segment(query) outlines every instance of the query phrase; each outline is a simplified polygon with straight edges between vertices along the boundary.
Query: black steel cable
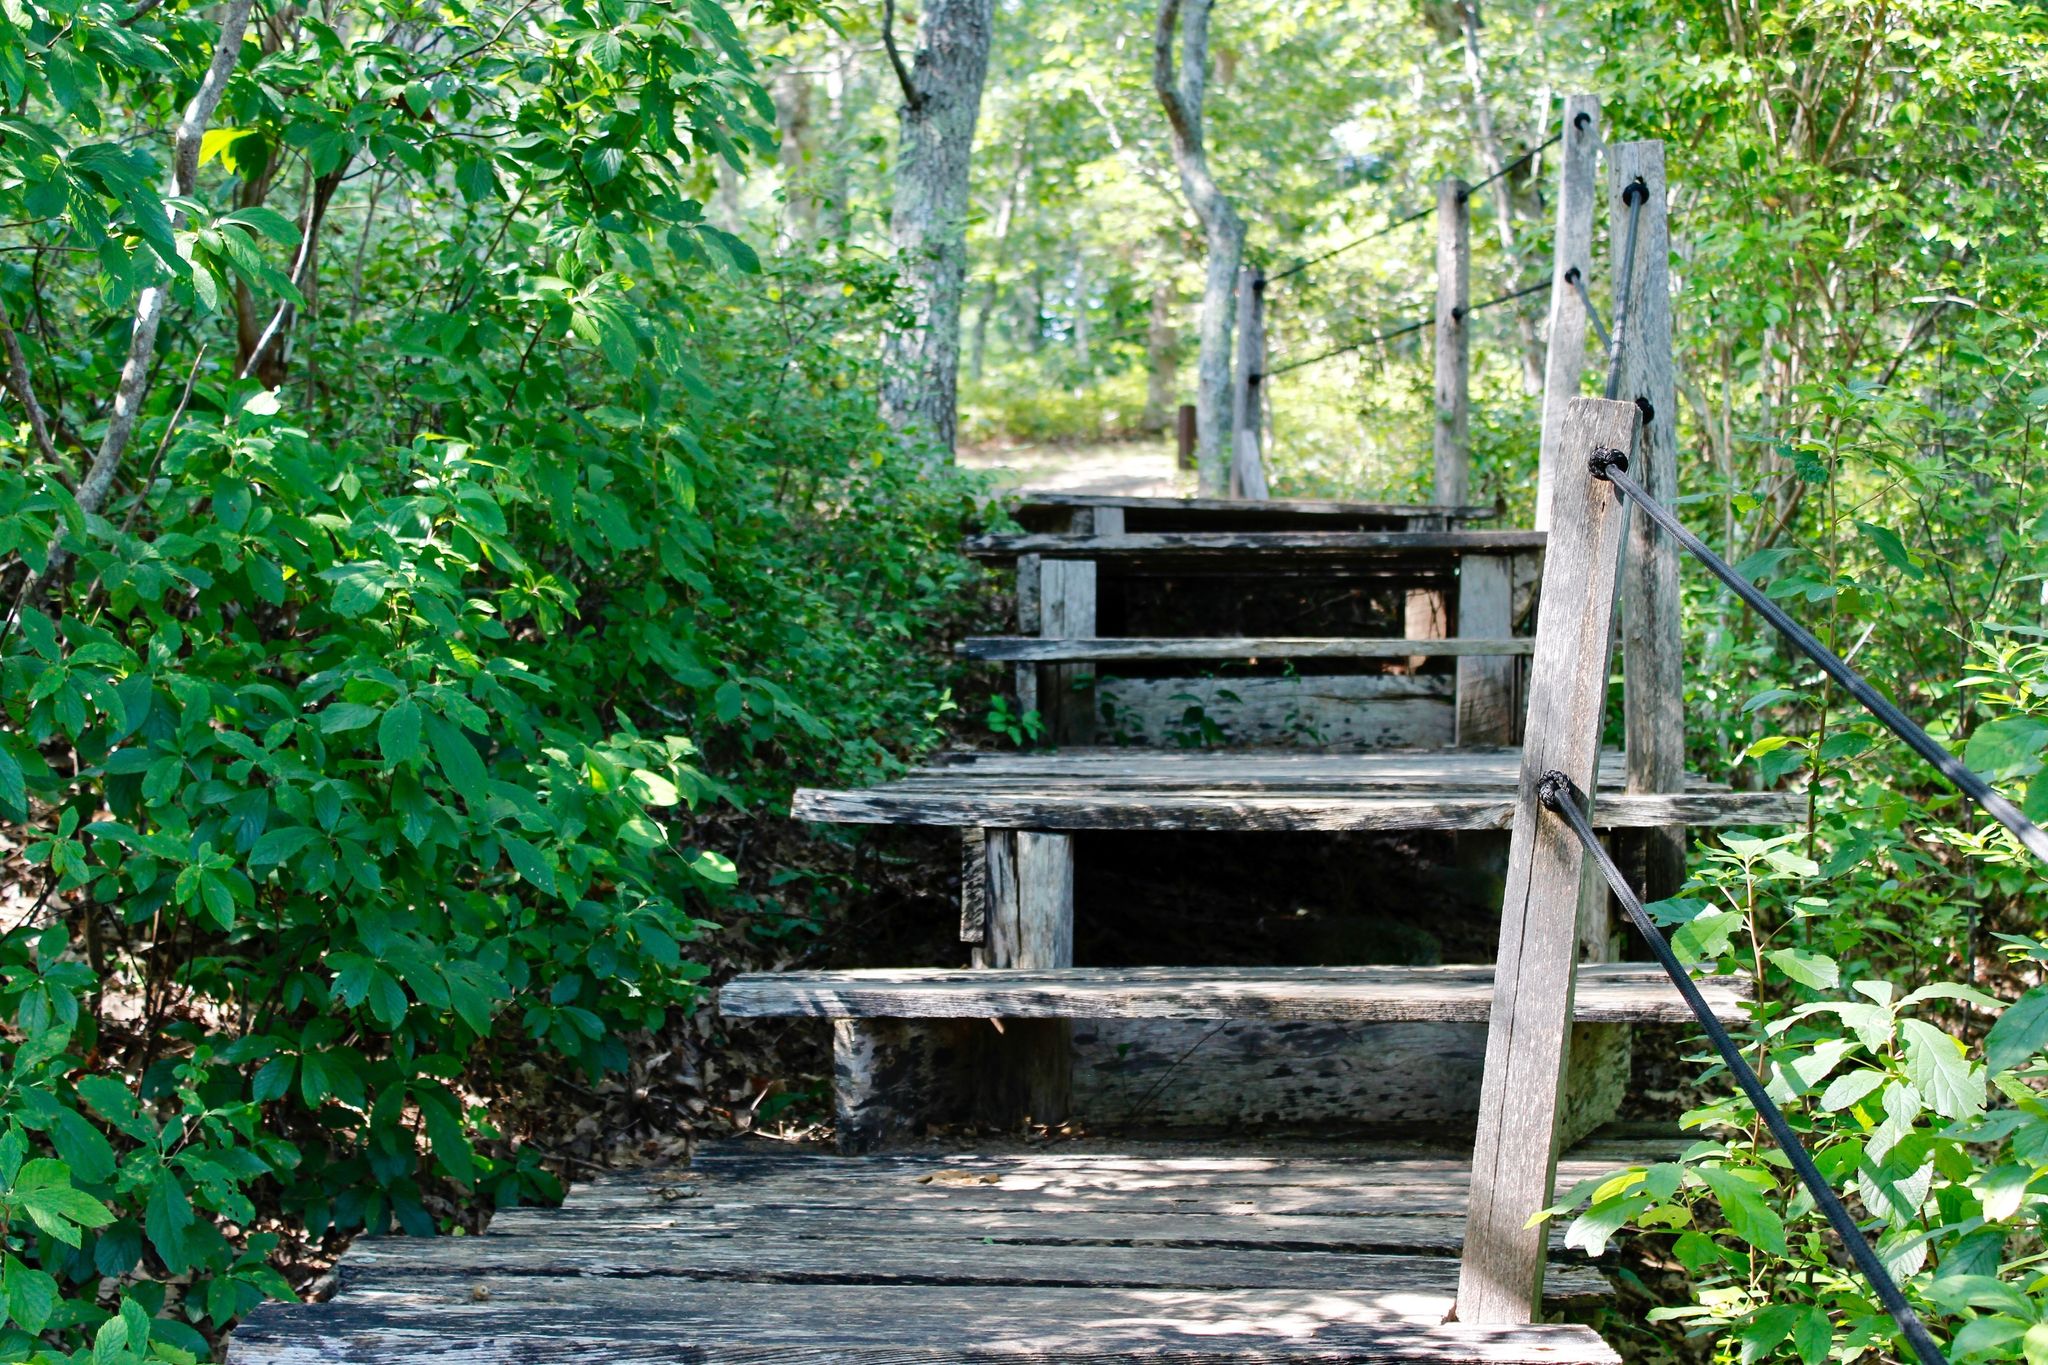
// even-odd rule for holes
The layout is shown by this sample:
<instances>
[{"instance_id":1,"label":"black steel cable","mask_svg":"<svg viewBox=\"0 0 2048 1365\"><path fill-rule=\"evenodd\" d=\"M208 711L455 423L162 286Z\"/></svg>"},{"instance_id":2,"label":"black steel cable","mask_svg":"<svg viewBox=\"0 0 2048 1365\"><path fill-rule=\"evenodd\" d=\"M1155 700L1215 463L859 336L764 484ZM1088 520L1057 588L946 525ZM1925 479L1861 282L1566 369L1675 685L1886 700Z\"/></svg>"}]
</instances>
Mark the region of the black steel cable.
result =
<instances>
[{"instance_id":1,"label":"black steel cable","mask_svg":"<svg viewBox=\"0 0 2048 1365\"><path fill-rule=\"evenodd\" d=\"M1564 818L1683 998L1816 1203L1899 1328L1922 1365L1948 1365L1945 1357L1878 1257L1875 1250L1822 1175L1730 1035L1715 1016L1677 956L1595 834L1585 814L1583 793L1567 775L1553 770L1540 779L1537 795L1543 806Z\"/></svg>"},{"instance_id":2,"label":"black steel cable","mask_svg":"<svg viewBox=\"0 0 2048 1365\"><path fill-rule=\"evenodd\" d=\"M1454 310L1454 316L1460 319L1506 302L1512 301L1551 287L1552 281L1544 279L1487 300L1479 304Z\"/></svg>"},{"instance_id":3,"label":"black steel cable","mask_svg":"<svg viewBox=\"0 0 2048 1365\"><path fill-rule=\"evenodd\" d=\"M1550 147L1561 141L1563 134L1561 130L1544 142L1506 163L1498 170L1481 181L1466 188L1465 193L1467 197L1534 159Z\"/></svg>"},{"instance_id":4,"label":"black steel cable","mask_svg":"<svg viewBox=\"0 0 2048 1365\"><path fill-rule=\"evenodd\" d=\"M1314 266L1428 216L1434 212L1434 204L1410 213L1352 241L1289 267L1272 273L1267 276L1269 282L1277 281Z\"/></svg>"},{"instance_id":5,"label":"black steel cable","mask_svg":"<svg viewBox=\"0 0 2048 1365\"><path fill-rule=\"evenodd\" d=\"M1637 250L1641 211L1649 196L1648 187L1641 178L1637 178L1623 192L1624 203L1630 208L1622 267L1619 277L1616 315L1613 335L1609 348L1609 369L1604 391L1605 398L1616 399L1620 382L1620 369L1629 318L1632 309L1633 271Z\"/></svg>"},{"instance_id":6,"label":"black steel cable","mask_svg":"<svg viewBox=\"0 0 2048 1365\"><path fill-rule=\"evenodd\" d=\"M1259 373L1256 377L1260 379L1269 378L1378 343L1397 338L1432 325L1433 319L1425 318L1298 360Z\"/></svg>"},{"instance_id":7,"label":"black steel cable","mask_svg":"<svg viewBox=\"0 0 2048 1365\"><path fill-rule=\"evenodd\" d=\"M1582 271L1576 266L1567 269L1566 278L1577 291L1587 316L1611 362L1613 351L1612 338L1603 324L1590 294Z\"/></svg>"},{"instance_id":8,"label":"black steel cable","mask_svg":"<svg viewBox=\"0 0 2048 1365\"><path fill-rule=\"evenodd\" d=\"M1611 451L1594 455L1591 466L1593 476L1608 480L1668 534L1861 703L1868 711L1930 764L1955 787L2003 825L2024 847L2048 864L2048 835L2008 800L1962 763L1851 667L1690 532L1627 473L1627 457Z\"/></svg>"}]
</instances>

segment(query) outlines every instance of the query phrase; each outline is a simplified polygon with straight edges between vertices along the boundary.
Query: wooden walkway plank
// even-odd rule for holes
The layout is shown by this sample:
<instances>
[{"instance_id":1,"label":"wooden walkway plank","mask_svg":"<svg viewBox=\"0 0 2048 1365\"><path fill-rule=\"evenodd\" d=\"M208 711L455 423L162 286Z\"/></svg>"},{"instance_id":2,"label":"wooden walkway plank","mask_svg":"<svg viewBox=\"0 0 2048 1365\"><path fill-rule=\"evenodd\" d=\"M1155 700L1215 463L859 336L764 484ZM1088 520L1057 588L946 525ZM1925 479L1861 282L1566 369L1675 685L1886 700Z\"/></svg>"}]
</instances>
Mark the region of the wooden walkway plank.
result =
<instances>
[{"instance_id":1,"label":"wooden walkway plank","mask_svg":"<svg viewBox=\"0 0 2048 1365\"><path fill-rule=\"evenodd\" d=\"M1136 557L1190 559L1283 556L1327 559L1344 557L1515 554L1544 548L1543 532L1502 530L1498 531L1424 531L1135 532L1117 535L1037 533L982 535L966 541L965 550L976 557L1002 560L1035 553L1047 559L1096 560Z\"/></svg>"},{"instance_id":2,"label":"wooden walkway plank","mask_svg":"<svg viewBox=\"0 0 2048 1365\"><path fill-rule=\"evenodd\" d=\"M1361 502L1317 499L1262 499L1147 496L1028 491L1021 496L1020 509L1050 508L1107 507L1150 512L1208 512L1247 515L1312 515L1398 518L1437 517L1452 520L1486 520L1500 516L1500 508L1489 505L1451 505Z\"/></svg>"},{"instance_id":3,"label":"wooden walkway plank","mask_svg":"<svg viewBox=\"0 0 2048 1365\"><path fill-rule=\"evenodd\" d=\"M935 968L756 973L739 976L719 988L719 1008L728 1017L1089 1019L1124 1018L1484 1022L1492 1002L1495 975L1491 966L1162 968L1070 968L1060 971L1003 971ZM1579 1022L1689 1022L1690 1011L1658 967L1639 964L1606 963L1580 966L1572 1018ZM1703 984L1703 991L1723 1020L1741 1019L1747 983L1725 977Z\"/></svg>"}]
</instances>

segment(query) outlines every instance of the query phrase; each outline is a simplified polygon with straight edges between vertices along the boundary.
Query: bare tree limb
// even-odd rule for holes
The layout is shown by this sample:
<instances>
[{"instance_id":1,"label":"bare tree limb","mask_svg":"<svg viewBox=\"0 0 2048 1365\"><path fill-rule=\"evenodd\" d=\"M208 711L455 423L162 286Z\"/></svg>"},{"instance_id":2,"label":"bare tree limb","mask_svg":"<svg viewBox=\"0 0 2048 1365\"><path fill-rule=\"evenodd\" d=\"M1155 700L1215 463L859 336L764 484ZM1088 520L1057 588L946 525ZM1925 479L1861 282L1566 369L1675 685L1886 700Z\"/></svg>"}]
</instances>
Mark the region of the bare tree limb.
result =
<instances>
[{"instance_id":1,"label":"bare tree limb","mask_svg":"<svg viewBox=\"0 0 2048 1365\"><path fill-rule=\"evenodd\" d=\"M150 370L167 294L166 284L145 286L138 299L128 355L122 369L110 418L100 447L78 491L79 508L90 516L105 503L147 392ZM173 197L189 196L196 182L202 139L238 59L253 0L229 0L212 61L175 131L169 193ZM54 547L44 577L52 576L64 561L62 545ZM172 227L182 226L183 214L173 209Z\"/></svg>"},{"instance_id":2,"label":"bare tree limb","mask_svg":"<svg viewBox=\"0 0 2048 1365\"><path fill-rule=\"evenodd\" d=\"M913 110L920 108L923 100L911 71L906 65L896 44L893 29L895 7L894 0L884 0L882 24L883 44L903 92L906 106Z\"/></svg>"},{"instance_id":3,"label":"bare tree limb","mask_svg":"<svg viewBox=\"0 0 2048 1365\"><path fill-rule=\"evenodd\" d=\"M34 394L29 370L17 336L4 314L0 314L0 345L4 345L8 368L7 372L8 386L24 405L35 444L43 460L55 468L59 462L43 411Z\"/></svg>"}]
</instances>

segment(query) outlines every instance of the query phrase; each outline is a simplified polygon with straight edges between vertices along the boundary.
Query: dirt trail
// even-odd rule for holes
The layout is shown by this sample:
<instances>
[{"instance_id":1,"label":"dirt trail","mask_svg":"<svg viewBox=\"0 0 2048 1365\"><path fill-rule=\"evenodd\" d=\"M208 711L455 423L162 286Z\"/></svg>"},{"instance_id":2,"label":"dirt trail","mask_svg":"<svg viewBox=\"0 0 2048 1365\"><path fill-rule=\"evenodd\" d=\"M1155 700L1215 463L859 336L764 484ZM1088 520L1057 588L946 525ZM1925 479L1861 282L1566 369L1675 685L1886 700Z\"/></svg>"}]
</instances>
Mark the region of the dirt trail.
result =
<instances>
[{"instance_id":1,"label":"dirt trail","mask_svg":"<svg viewBox=\"0 0 2048 1365\"><path fill-rule=\"evenodd\" d=\"M995 472L1004 488L1130 496L1186 496L1194 491L1193 473L1176 469L1174 446L1170 439L1115 442L1025 444L986 444L961 450L957 461L964 467Z\"/></svg>"}]
</instances>

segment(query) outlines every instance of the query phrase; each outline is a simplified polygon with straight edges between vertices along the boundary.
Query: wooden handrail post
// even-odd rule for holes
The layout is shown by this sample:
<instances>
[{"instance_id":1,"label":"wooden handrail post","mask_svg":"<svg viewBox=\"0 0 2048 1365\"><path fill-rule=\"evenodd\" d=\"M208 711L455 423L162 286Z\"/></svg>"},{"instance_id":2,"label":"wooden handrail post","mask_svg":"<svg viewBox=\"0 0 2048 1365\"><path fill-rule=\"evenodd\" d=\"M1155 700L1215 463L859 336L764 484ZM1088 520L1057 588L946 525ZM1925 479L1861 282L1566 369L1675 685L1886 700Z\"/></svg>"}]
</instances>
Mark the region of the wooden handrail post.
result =
<instances>
[{"instance_id":1,"label":"wooden handrail post","mask_svg":"<svg viewBox=\"0 0 2048 1365\"><path fill-rule=\"evenodd\" d=\"M1534 529L1547 530L1550 524L1549 500L1567 403L1580 395L1586 360L1587 315L1584 299L1589 297L1593 279L1593 222L1598 193L1598 161L1601 133L1599 100L1593 95L1572 95L1564 103L1545 382Z\"/></svg>"},{"instance_id":2,"label":"wooden handrail post","mask_svg":"<svg viewBox=\"0 0 2048 1365\"><path fill-rule=\"evenodd\" d=\"M1597 880L1570 830L1540 807L1536 786L1547 771L1561 771L1589 793L1594 791L1607 686L1617 567L1627 517L1611 486L1592 477L1586 462L1599 449L1634 450L1639 418L1634 403L1574 398L1566 412L1532 666L1521 774L1511 840L1457 1307L1459 1322L1527 1323L1539 1300L1548 1236L1529 1219L1550 1202L1572 1003L1580 900Z\"/></svg>"},{"instance_id":3,"label":"wooden handrail post","mask_svg":"<svg viewBox=\"0 0 2048 1365\"><path fill-rule=\"evenodd\" d=\"M1676 421L1678 416L1668 262L1670 247L1663 143L1643 140L1609 148L1609 214L1616 241L1626 229L1629 188L1640 180L1648 196L1641 209L1633 280L1615 284L1628 289L1627 335L1622 340L1617 398L1635 403L1643 414L1642 459L1631 469L1651 496L1667 506L1676 505L1678 493ZM1629 793L1663 793L1679 791L1684 775L1684 690L1678 550L1640 511L1631 516L1623 583L1624 712ZM1685 834L1681 827L1667 827L1635 835L1645 900L1663 898L1676 892L1684 876Z\"/></svg>"},{"instance_id":4,"label":"wooden handrail post","mask_svg":"<svg viewBox=\"0 0 2048 1365\"><path fill-rule=\"evenodd\" d=\"M1263 385L1266 360L1263 318L1266 279L1263 271L1255 267L1241 266L1237 281L1237 312L1238 328L1232 400L1232 437L1231 494L1256 500L1269 497L1263 464L1262 417Z\"/></svg>"},{"instance_id":5,"label":"wooden handrail post","mask_svg":"<svg viewBox=\"0 0 2048 1365\"><path fill-rule=\"evenodd\" d=\"M1470 471L1469 428L1469 355L1466 317L1469 307L1470 245L1468 187L1457 178L1447 178L1437 186L1437 289L1434 320L1435 352L1434 501L1448 506L1468 502Z\"/></svg>"}]
</instances>

